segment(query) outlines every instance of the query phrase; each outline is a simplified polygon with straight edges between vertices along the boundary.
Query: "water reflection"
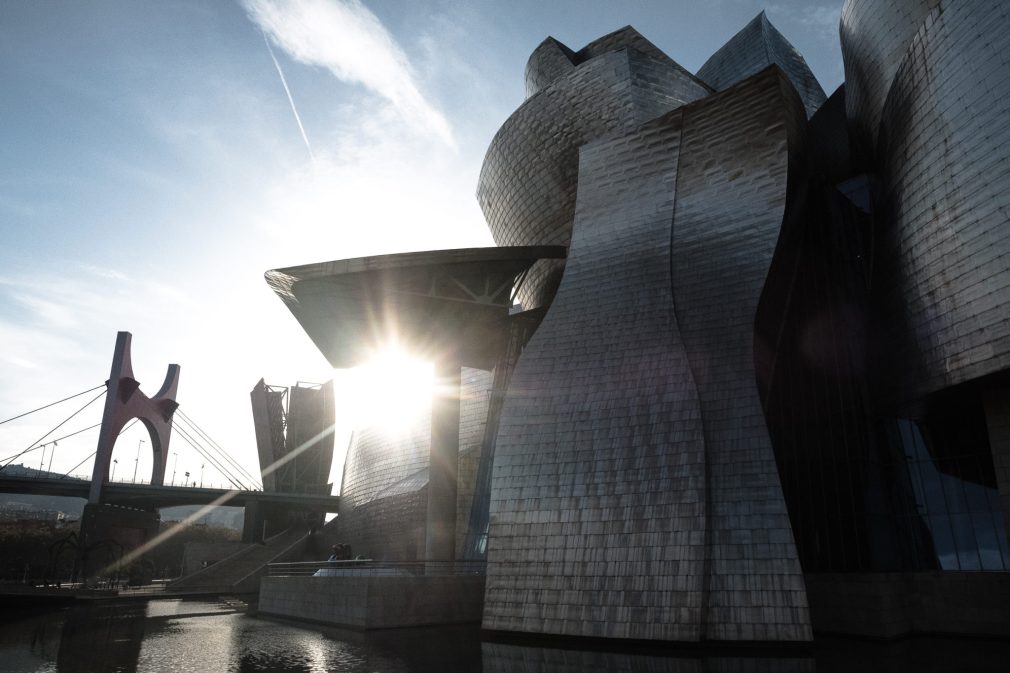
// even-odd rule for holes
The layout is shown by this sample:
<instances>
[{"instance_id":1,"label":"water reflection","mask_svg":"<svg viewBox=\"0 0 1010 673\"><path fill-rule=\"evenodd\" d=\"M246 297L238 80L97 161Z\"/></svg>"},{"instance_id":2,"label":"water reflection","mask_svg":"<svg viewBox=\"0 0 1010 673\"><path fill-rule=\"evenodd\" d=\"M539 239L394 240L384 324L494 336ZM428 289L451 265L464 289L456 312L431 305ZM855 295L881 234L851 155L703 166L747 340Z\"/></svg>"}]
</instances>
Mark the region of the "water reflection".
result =
<instances>
[{"instance_id":1,"label":"water reflection","mask_svg":"<svg viewBox=\"0 0 1010 673\"><path fill-rule=\"evenodd\" d=\"M579 673L583 672L600 673L617 671L631 673L812 673L816 671L814 660L809 655L785 656L714 656L693 652L680 655L650 655L531 647L496 643L483 643L483 673Z\"/></svg>"},{"instance_id":2,"label":"water reflection","mask_svg":"<svg viewBox=\"0 0 1010 673\"><path fill-rule=\"evenodd\" d=\"M816 647L817 673L949 673L954 670L960 673L995 673L1010 670L1010 642L1002 640L973 640L920 636L892 642L853 641L848 639L820 639Z\"/></svg>"},{"instance_id":3,"label":"water reflection","mask_svg":"<svg viewBox=\"0 0 1010 673\"><path fill-rule=\"evenodd\" d=\"M60 635L56 669L59 673L91 673L95 671L135 671L145 634L145 603L132 603L120 605L75 606L67 612ZM39 630L41 640L49 630L43 624Z\"/></svg>"},{"instance_id":4,"label":"water reflection","mask_svg":"<svg viewBox=\"0 0 1010 673\"><path fill-rule=\"evenodd\" d=\"M960 640L919 637L886 644L840 639L819 639L812 649L773 653L709 648L622 652L585 651L499 642L481 642L477 627L447 627L366 632L296 626L249 617L224 604L190 601L158 601L149 603L79 605L70 609L0 622L0 671L14 673L161 673L317 673L335 671L350 673L597 673L616 671L629 673L937 673L949 670L1002 673L1010 656L1010 643L1004 641Z\"/></svg>"}]
</instances>

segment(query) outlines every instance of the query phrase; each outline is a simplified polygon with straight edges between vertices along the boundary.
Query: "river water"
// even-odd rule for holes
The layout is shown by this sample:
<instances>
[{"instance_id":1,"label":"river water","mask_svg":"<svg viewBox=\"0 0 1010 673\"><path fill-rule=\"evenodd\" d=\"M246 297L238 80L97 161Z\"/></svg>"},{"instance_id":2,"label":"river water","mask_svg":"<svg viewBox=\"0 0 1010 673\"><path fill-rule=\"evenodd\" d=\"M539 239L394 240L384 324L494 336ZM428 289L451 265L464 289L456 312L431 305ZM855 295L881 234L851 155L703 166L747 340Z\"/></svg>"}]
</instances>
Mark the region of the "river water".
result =
<instances>
[{"instance_id":1,"label":"river water","mask_svg":"<svg viewBox=\"0 0 1010 673\"><path fill-rule=\"evenodd\" d=\"M1010 641L911 638L888 644L844 639L820 639L810 649L773 652L709 648L668 649L645 652L601 652L482 641L477 627L445 627L364 632L295 625L251 617L227 602L160 600L148 602L83 605L0 621L0 672L5 673L177 673L312 673L333 672L362 673L575 673L588 672L665 673L1002 673L1010 671Z\"/></svg>"}]
</instances>

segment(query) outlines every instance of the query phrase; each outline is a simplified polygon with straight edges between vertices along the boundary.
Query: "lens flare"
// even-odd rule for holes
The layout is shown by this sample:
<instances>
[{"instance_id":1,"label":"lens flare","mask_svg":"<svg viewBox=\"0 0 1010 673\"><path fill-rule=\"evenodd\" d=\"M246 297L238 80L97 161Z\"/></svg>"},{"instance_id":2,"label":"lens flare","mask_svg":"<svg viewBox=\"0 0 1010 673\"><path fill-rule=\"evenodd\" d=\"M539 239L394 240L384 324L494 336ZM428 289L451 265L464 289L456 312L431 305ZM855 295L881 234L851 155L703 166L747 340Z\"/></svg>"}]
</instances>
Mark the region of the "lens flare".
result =
<instances>
[{"instance_id":1,"label":"lens flare","mask_svg":"<svg viewBox=\"0 0 1010 673\"><path fill-rule=\"evenodd\" d=\"M432 364L418 359L399 348L392 346L379 350L364 364L349 371L343 393L344 408L356 428L380 428L391 434L402 434L430 414L434 379Z\"/></svg>"}]
</instances>

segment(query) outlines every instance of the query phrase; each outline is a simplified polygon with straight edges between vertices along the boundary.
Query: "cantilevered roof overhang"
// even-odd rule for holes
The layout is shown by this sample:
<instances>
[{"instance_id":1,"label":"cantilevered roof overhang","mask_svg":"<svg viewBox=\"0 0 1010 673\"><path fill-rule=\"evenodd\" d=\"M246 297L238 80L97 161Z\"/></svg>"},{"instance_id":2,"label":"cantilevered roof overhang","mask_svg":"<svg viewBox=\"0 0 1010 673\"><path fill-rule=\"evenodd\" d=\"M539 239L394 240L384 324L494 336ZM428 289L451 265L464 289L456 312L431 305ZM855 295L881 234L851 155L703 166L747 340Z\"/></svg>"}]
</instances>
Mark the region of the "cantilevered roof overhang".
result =
<instances>
[{"instance_id":1,"label":"cantilevered roof overhang","mask_svg":"<svg viewBox=\"0 0 1010 673\"><path fill-rule=\"evenodd\" d=\"M536 260L565 258L564 246L531 246L527 247L493 247L416 252L334 261L266 271L266 282L276 292L334 368L350 368L365 361L372 352L392 342L430 360L450 359L463 365L490 369L507 339L507 322L515 291Z\"/></svg>"}]
</instances>

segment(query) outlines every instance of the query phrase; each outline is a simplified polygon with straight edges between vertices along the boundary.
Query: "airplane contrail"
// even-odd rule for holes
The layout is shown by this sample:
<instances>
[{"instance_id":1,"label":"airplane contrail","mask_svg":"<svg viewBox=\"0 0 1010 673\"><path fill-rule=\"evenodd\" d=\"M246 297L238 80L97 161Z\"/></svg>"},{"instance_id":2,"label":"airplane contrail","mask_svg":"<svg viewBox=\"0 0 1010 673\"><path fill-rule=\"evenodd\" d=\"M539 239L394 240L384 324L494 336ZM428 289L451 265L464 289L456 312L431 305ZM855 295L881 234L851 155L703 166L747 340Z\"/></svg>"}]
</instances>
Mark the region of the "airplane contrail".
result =
<instances>
[{"instance_id":1,"label":"airplane contrail","mask_svg":"<svg viewBox=\"0 0 1010 673\"><path fill-rule=\"evenodd\" d=\"M314 154L291 93L284 74L265 33L262 34L269 53L277 71L286 94L289 101L292 112L308 152L311 160L315 160Z\"/></svg>"}]
</instances>

